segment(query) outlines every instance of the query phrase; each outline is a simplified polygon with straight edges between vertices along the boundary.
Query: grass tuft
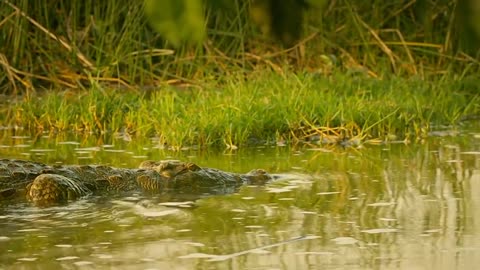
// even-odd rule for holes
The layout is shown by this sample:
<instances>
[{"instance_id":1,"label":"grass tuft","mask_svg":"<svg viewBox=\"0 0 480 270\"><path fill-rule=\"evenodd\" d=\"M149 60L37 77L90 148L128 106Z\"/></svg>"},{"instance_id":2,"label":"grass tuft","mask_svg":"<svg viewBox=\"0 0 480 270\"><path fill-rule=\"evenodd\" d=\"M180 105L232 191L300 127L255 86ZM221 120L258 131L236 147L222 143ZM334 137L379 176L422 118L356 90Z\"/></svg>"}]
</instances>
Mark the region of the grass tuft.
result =
<instances>
[{"instance_id":1,"label":"grass tuft","mask_svg":"<svg viewBox=\"0 0 480 270\"><path fill-rule=\"evenodd\" d=\"M480 97L475 89L467 87L462 82L442 79L427 82L420 79L395 77L384 80L340 73L327 77L305 74L280 75L271 72L246 80L241 77L226 79L222 86L214 85L205 86L208 90L201 88L187 88L167 87L141 93L134 91L121 92L106 88L97 87L88 92L68 91L49 91L38 97L29 97L8 107L10 112L16 112L15 119L1 119L10 126L18 126L45 131L58 132L71 130L96 134L111 133L120 133L132 136L154 136L159 138L161 144L174 149L180 149L186 146L220 146L235 147L253 144L275 144L284 141L293 143L300 142L353 144L365 142L414 141L424 139L432 129L441 125L457 125L463 118L480 113Z\"/></svg>"}]
</instances>

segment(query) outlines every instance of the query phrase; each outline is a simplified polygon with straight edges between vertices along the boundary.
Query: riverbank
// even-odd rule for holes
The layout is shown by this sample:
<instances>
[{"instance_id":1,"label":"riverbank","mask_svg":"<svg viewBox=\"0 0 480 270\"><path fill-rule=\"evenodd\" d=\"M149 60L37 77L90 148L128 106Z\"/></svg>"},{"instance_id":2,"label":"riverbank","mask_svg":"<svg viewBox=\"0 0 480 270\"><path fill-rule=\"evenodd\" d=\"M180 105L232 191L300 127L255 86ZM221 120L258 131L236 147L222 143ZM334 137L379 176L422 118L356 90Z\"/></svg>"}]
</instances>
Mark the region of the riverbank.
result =
<instances>
[{"instance_id":1,"label":"riverbank","mask_svg":"<svg viewBox=\"0 0 480 270\"><path fill-rule=\"evenodd\" d=\"M465 79L459 80L446 78L428 79L392 77L381 79L369 77L365 74L348 74L338 73L327 76L309 73L283 76L265 72L248 78L231 76L221 83L212 82L192 87L182 87L166 86L153 89L129 90L97 86L89 90L51 91L25 96L3 107L0 118L3 128L22 128L34 131L57 132L71 131L89 134L116 133L133 138L137 136L157 137L167 148L178 149L185 146L225 146L233 148L254 144L281 144L303 142L354 145L364 143L403 142L407 143L422 140L433 130L442 125L459 125L466 119L478 117L480 110L479 84Z\"/></svg>"}]
</instances>

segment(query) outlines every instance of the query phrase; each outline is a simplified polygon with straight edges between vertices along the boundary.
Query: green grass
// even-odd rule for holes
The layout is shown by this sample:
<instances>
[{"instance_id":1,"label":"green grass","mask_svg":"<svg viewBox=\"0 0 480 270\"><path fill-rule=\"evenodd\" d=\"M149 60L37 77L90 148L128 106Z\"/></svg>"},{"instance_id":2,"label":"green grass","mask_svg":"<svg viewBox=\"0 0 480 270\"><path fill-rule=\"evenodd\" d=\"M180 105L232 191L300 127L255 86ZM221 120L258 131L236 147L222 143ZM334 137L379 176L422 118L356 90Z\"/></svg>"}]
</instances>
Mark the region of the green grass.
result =
<instances>
[{"instance_id":1,"label":"green grass","mask_svg":"<svg viewBox=\"0 0 480 270\"><path fill-rule=\"evenodd\" d=\"M150 91L122 91L96 87L87 92L77 91L48 91L40 95L28 96L9 106L0 117L1 122L9 126L22 126L28 129L57 132L68 131L89 132L95 134L120 132L132 136L156 136L168 147L175 149L186 146L242 146L254 143L265 143L313 141L340 143L345 142L375 142L392 140L408 142L423 139L434 126L459 124L463 117L480 114L480 98L477 84L442 78L430 81L394 77L383 80L363 76L337 73L328 77L322 77L308 73L295 75L281 76L271 72L248 78L231 76L224 83L207 85L203 88L185 88L165 87Z\"/></svg>"}]
</instances>

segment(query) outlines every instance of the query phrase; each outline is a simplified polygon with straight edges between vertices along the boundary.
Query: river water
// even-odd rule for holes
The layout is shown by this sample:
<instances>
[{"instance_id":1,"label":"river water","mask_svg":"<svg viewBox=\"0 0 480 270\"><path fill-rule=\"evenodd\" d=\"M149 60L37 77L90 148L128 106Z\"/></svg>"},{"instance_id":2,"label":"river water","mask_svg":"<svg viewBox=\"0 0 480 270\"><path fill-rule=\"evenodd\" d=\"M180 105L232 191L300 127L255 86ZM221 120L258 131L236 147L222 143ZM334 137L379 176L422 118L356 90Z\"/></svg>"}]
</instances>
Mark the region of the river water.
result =
<instances>
[{"instance_id":1,"label":"river water","mask_svg":"<svg viewBox=\"0 0 480 270\"><path fill-rule=\"evenodd\" d=\"M465 128L459 131L446 129L435 133L426 142L411 144L364 145L360 148L345 148L315 145L254 147L232 151L195 149L186 149L176 152L165 149L154 139L140 140L124 136L86 137L42 134L35 136L7 131L0 134L0 157L28 159L53 164L104 164L122 167L135 167L145 159L177 159L234 172L246 172L255 168L262 168L272 173L285 174L286 178L263 186L244 186L234 194L192 196L143 194L139 192L109 197L97 196L50 208L36 208L25 202L0 205L0 269L332 269L476 269L480 262L480 128Z\"/></svg>"}]
</instances>

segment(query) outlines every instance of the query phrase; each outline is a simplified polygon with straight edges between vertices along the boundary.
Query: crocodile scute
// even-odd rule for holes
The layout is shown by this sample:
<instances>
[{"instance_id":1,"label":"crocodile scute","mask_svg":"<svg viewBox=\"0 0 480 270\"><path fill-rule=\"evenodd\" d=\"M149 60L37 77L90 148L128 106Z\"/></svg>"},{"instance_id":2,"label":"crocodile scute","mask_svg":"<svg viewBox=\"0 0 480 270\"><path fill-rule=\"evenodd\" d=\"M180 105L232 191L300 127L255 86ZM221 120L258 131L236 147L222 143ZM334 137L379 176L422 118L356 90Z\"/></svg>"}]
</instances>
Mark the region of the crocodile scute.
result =
<instances>
[{"instance_id":1,"label":"crocodile scute","mask_svg":"<svg viewBox=\"0 0 480 270\"><path fill-rule=\"evenodd\" d=\"M67 177L56 174L41 174L34 179L27 187L27 192L26 197L36 205L41 206L66 203L70 200L78 199L91 193L89 189L80 182L75 182Z\"/></svg>"},{"instance_id":2,"label":"crocodile scute","mask_svg":"<svg viewBox=\"0 0 480 270\"><path fill-rule=\"evenodd\" d=\"M109 192L130 191L167 192L171 191L184 192L203 192L223 190L231 191L243 184L263 184L275 178L265 171L258 169L245 174L226 172L217 169L201 167L193 163L174 160L150 161L144 161L139 167L134 169L113 167L102 165L49 165L32 161L9 159L0 159L0 202L7 201L20 194L37 206L48 206L63 203L93 194L104 194Z\"/></svg>"}]
</instances>

